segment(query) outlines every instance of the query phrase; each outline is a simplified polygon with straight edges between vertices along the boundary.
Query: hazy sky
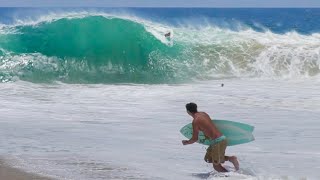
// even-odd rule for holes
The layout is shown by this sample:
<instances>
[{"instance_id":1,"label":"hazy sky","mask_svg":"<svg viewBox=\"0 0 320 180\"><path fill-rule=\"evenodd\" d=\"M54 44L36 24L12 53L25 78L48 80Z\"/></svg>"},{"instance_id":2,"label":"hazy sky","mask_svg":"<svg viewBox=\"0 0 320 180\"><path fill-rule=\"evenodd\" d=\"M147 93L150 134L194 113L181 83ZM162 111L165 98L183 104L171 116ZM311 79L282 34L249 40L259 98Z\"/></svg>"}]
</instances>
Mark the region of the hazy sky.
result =
<instances>
[{"instance_id":1,"label":"hazy sky","mask_svg":"<svg viewBox=\"0 0 320 180\"><path fill-rule=\"evenodd\" d=\"M48 7L320 7L320 0L0 0L0 7L37 7L41 6Z\"/></svg>"}]
</instances>

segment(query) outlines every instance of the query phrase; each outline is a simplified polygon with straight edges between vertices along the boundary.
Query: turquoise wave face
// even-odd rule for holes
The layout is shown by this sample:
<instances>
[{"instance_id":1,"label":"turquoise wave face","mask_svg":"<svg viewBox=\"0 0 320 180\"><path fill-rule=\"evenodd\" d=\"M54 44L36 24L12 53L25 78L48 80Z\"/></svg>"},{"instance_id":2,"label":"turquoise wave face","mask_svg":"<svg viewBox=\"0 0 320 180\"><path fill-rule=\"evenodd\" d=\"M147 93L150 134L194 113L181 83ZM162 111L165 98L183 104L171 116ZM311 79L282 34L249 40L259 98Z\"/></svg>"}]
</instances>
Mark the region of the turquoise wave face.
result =
<instances>
[{"instance_id":1,"label":"turquoise wave face","mask_svg":"<svg viewBox=\"0 0 320 180\"><path fill-rule=\"evenodd\" d=\"M12 27L6 29L7 33L0 35L1 59L2 64L1 75L3 81L10 80L14 77L24 80L35 82L49 82L57 80L70 83L148 83L175 82L180 78L176 78L175 66L173 65L183 48L176 45L170 47L162 42L146 30L142 24L129 20L117 18L108 18L100 16L89 16L81 18L64 18L53 21L43 22L33 25L23 25Z\"/></svg>"},{"instance_id":2,"label":"turquoise wave face","mask_svg":"<svg viewBox=\"0 0 320 180\"><path fill-rule=\"evenodd\" d=\"M90 17L75 19L62 19L52 22L46 22L35 25L21 26L15 27L16 34L7 35L1 39L5 42L0 45L4 48L15 53L32 53L37 52L47 56L55 56L61 58L65 58L90 59L92 63L103 62L110 59L112 62L143 65L148 61L148 57L151 52L157 50L165 50L166 46L145 30L143 25L127 20L114 18L112 19L108 19L104 17L94 16L95 17Z\"/></svg>"}]
</instances>

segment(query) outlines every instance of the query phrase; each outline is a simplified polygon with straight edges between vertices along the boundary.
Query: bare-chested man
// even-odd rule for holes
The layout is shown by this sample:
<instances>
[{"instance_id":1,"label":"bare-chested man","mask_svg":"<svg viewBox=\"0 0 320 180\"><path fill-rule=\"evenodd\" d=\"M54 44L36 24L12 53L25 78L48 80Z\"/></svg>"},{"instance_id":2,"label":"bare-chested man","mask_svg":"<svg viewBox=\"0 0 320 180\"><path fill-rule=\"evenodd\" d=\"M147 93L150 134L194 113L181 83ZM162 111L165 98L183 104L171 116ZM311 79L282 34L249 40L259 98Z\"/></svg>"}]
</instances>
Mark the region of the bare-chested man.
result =
<instances>
[{"instance_id":1,"label":"bare-chested man","mask_svg":"<svg viewBox=\"0 0 320 180\"><path fill-rule=\"evenodd\" d=\"M191 139L189 140L184 140L182 141L183 145L191 144L195 142L197 142L198 138L199 131L202 131L205 135L207 137L211 139L212 143L207 150L204 160L209 163L213 163L213 166L216 171L221 172L227 172L227 171L221 164L225 162L226 161L230 161L234 166L237 171L239 168L239 163L236 156L225 156L225 152L227 145L227 141L226 137L222 134L212 122L211 119L207 113L203 112L198 112L197 109L197 105L194 103L189 103L187 104L186 105L186 109L188 114L193 117L193 123L192 121L193 131L193 135Z\"/></svg>"}]
</instances>

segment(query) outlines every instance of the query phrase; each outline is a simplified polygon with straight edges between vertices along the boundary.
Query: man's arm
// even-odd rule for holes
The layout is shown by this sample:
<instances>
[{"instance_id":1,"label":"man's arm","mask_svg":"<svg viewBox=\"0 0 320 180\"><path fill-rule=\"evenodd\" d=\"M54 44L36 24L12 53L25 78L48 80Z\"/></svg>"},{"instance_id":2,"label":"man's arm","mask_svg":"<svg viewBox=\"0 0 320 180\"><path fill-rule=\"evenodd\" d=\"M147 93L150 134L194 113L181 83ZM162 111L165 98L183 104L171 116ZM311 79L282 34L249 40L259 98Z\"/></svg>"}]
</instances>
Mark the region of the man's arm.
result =
<instances>
[{"instance_id":1,"label":"man's arm","mask_svg":"<svg viewBox=\"0 0 320 180\"><path fill-rule=\"evenodd\" d=\"M184 140L182 141L183 145L192 144L195 142L197 142L199 133L199 128L198 121L199 120L195 119L192 124L193 128L193 135L191 139L189 140Z\"/></svg>"}]
</instances>

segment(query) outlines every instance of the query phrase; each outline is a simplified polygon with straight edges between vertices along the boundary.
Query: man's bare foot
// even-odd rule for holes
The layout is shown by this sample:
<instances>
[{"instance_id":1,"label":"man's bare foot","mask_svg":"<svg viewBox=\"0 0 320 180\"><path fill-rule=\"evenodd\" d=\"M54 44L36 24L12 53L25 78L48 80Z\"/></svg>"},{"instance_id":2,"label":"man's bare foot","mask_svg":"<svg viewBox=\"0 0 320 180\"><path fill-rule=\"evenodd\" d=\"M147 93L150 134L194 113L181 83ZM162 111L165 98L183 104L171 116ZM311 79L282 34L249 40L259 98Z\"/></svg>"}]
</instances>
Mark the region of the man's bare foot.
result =
<instances>
[{"instance_id":1,"label":"man's bare foot","mask_svg":"<svg viewBox=\"0 0 320 180\"><path fill-rule=\"evenodd\" d=\"M236 156L231 156L230 158L229 156L229 160L234 166L236 171L239 170L239 163Z\"/></svg>"}]
</instances>

